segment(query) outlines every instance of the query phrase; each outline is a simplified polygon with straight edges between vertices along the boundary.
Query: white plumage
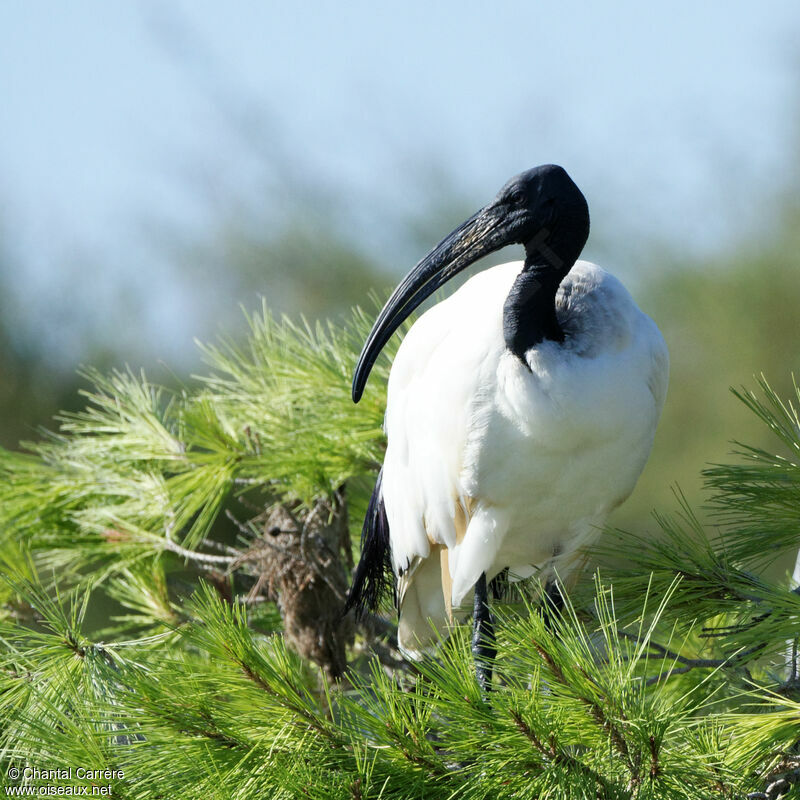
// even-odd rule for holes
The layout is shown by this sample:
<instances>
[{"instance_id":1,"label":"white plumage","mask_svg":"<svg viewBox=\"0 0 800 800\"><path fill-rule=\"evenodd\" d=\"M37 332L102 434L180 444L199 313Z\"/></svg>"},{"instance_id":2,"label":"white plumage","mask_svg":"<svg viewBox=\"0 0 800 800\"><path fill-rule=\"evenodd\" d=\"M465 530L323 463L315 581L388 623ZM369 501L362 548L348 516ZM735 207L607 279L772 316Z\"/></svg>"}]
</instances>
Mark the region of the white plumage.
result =
<instances>
[{"instance_id":1,"label":"white plumage","mask_svg":"<svg viewBox=\"0 0 800 800\"><path fill-rule=\"evenodd\" d=\"M545 339L526 352L527 366L506 347L503 334L503 304L524 263L509 263L482 272L419 318L403 340L390 373L385 427L388 438L382 489L391 538L391 560L398 581L399 643L412 657L425 648L433 634L429 620L441 630L484 572L489 580L506 566L520 578L537 572L546 579L555 569L563 580L576 565L578 549L592 539L610 511L630 495L650 452L667 385L669 356L660 332L617 279L594 264L578 260L562 282L556 296L557 316L565 337L563 342Z\"/></svg>"},{"instance_id":2,"label":"white plumage","mask_svg":"<svg viewBox=\"0 0 800 800\"><path fill-rule=\"evenodd\" d=\"M588 238L590 224L587 200L562 167L542 164L511 178L492 201L441 240L403 279L380 312L366 340L354 372L352 398L358 403L377 355L404 319L438 288L478 259L511 243L524 246L525 260L483 271L416 321L403 341L390 372L386 417L387 451L364 522L361 556L345 606L358 614L378 608L387 569L394 571L399 617L398 636L401 647L412 657L424 651L474 587L472 649L479 686L488 694L496 648L486 582L505 568L520 578L536 573L548 583L556 570L563 581L575 568L581 546L598 533L609 512L630 494L650 452L667 385L668 355L662 336L618 280L593 264L578 259ZM551 584L546 619L560 606L561 594Z\"/></svg>"}]
</instances>

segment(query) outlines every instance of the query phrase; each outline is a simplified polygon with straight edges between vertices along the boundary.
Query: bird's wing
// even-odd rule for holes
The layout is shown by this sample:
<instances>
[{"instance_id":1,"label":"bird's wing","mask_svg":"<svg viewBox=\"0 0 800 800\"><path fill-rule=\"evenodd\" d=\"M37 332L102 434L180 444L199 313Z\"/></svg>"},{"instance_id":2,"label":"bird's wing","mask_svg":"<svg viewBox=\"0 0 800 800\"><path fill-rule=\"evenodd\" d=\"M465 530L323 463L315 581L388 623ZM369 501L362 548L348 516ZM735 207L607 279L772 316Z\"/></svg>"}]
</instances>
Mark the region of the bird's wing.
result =
<instances>
[{"instance_id":1,"label":"bird's wing","mask_svg":"<svg viewBox=\"0 0 800 800\"><path fill-rule=\"evenodd\" d=\"M471 511L471 498L465 495L461 481L464 453L475 404L481 400L481 390L504 348L502 329L503 302L521 266L519 261L484 271L470 279L455 294L431 308L411 327L398 352L390 374L385 425L388 439L384 468L383 490L390 527L393 565L397 575L412 567L415 558L428 558L432 544L452 548L463 538Z\"/></svg>"}]
</instances>

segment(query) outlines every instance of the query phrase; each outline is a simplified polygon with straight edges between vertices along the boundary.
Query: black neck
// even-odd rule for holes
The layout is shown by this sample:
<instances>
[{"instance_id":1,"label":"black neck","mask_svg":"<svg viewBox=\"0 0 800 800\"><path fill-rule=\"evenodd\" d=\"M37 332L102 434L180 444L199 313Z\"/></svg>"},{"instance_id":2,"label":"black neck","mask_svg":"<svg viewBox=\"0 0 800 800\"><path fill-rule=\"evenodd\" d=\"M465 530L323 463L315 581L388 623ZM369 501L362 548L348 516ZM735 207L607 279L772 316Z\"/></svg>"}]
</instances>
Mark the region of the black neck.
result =
<instances>
[{"instance_id":1,"label":"black neck","mask_svg":"<svg viewBox=\"0 0 800 800\"><path fill-rule=\"evenodd\" d=\"M505 344L526 366L525 354L532 347L545 340L564 342L565 335L557 319L555 300L558 287L579 256L587 239L589 230L588 211L583 200L582 212L563 216L551 224L550 228L543 228L525 244L526 256L523 269L516 279L505 301L503 323Z\"/></svg>"},{"instance_id":2,"label":"black neck","mask_svg":"<svg viewBox=\"0 0 800 800\"><path fill-rule=\"evenodd\" d=\"M550 269L538 268L530 268L526 266L517 277L505 301L503 320L504 337L506 346L525 364L525 353L532 347L546 339L560 342L564 341L564 333L557 319L555 303L555 297L563 274Z\"/></svg>"}]
</instances>

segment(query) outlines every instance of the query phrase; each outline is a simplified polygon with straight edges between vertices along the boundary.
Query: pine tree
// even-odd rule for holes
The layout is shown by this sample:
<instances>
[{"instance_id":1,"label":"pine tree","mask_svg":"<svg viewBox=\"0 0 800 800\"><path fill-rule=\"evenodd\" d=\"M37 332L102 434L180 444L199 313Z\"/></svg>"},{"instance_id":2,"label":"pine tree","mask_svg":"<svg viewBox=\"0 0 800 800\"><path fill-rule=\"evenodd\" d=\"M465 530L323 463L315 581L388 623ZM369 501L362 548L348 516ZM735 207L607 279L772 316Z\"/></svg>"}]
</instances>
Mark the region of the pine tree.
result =
<instances>
[{"instance_id":1,"label":"pine tree","mask_svg":"<svg viewBox=\"0 0 800 800\"><path fill-rule=\"evenodd\" d=\"M770 582L758 575L771 553L798 545L800 530L800 423L794 402L782 401L765 382L738 395L776 435L775 453L740 445L736 462L706 470L714 518L706 527L685 503L654 520L663 536L610 530L593 556L600 568L580 582L553 626L543 624L535 582L494 605L499 621L495 687L486 701L474 678L466 630L457 626L435 656L410 666L398 655L390 610L357 625L340 613L366 501L384 446L381 425L389 352L359 407L349 401L349 373L369 324L359 311L344 325L311 326L273 319L265 309L249 318L249 341L203 347L208 373L174 392L131 372L87 373L93 386L82 412L62 416L58 430L16 452L0 451L1 614L0 623L0 765L6 791L55 786L121 798L631 798L778 798L799 790L800 690L796 660L800 597L789 580Z\"/></svg>"}]
</instances>

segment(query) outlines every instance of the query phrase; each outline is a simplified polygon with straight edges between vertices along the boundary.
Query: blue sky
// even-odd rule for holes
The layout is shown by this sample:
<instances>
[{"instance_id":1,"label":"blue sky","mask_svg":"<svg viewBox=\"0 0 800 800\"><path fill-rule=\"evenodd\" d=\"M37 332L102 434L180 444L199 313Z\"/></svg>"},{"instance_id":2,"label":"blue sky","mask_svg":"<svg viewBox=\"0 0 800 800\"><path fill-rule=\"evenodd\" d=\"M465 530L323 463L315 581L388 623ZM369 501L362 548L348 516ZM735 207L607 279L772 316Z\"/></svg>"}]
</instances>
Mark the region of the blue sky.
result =
<instances>
[{"instance_id":1,"label":"blue sky","mask_svg":"<svg viewBox=\"0 0 800 800\"><path fill-rule=\"evenodd\" d=\"M428 174L443 174L470 202L483 203L512 174L539 162L562 162L585 191L593 211L594 239L608 251L656 236L687 252L714 247L763 223L764 197L784 187L797 144L799 8L795 2L636 3L538 2L273 3L269 2L28 2L0 6L0 229L19 269L19 295L35 314L65 321L53 345L80 347L63 332L86 298L95 310L123 287L156 276L161 302L153 304L150 322L156 331L167 325L175 353L191 341L191 308L180 309L180 287L169 283L167 257L149 237L150 222L201 231L219 203L244 201L264 188L254 156L236 129L240 120L254 120L261 131L270 131L269 153L278 165L292 160L321 184L338 187L352 209L369 206L371 224L399 225L397 210L420 204ZM189 319L185 328L175 325L176 315Z\"/></svg>"}]
</instances>

